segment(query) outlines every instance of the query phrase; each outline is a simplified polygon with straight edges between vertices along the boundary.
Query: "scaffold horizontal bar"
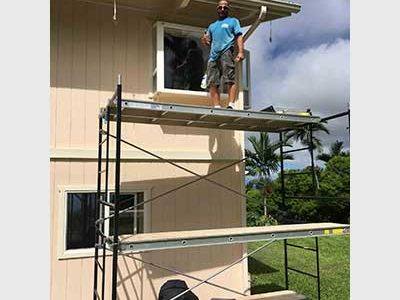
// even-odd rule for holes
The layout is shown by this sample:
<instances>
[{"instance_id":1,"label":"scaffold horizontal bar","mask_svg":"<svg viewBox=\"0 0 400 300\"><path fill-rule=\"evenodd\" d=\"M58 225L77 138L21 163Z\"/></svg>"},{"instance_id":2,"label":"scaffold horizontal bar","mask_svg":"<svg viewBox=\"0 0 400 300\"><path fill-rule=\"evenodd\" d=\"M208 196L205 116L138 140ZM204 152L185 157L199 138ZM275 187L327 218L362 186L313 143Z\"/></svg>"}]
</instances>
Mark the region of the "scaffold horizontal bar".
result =
<instances>
[{"instance_id":1,"label":"scaffold horizontal bar","mask_svg":"<svg viewBox=\"0 0 400 300\"><path fill-rule=\"evenodd\" d=\"M285 171L284 176L289 176L304 175L310 175L314 173L311 171L307 171L309 172L300 172L286 173Z\"/></svg>"},{"instance_id":2,"label":"scaffold horizontal bar","mask_svg":"<svg viewBox=\"0 0 400 300\"><path fill-rule=\"evenodd\" d=\"M288 243L285 245L289 246L302 249L312 251L316 252L314 251L318 251L314 248L303 246L298 245L294 244Z\"/></svg>"},{"instance_id":3,"label":"scaffold horizontal bar","mask_svg":"<svg viewBox=\"0 0 400 300\"><path fill-rule=\"evenodd\" d=\"M301 274L309 276L315 278L319 277L318 276L310 273L299 270L294 268L288 267L287 268L287 269Z\"/></svg>"},{"instance_id":4,"label":"scaffold horizontal bar","mask_svg":"<svg viewBox=\"0 0 400 300\"><path fill-rule=\"evenodd\" d=\"M345 112L340 113L330 116L326 117L321 119L321 122L323 122L333 119L348 115L351 112L347 111Z\"/></svg>"},{"instance_id":5,"label":"scaffold horizontal bar","mask_svg":"<svg viewBox=\"0 0 400 300\"><path fill-rule=\"evenodd\" d=\"M309 150L309 147L303 147L305 148L301 148L285 151L283 151L283 154L286 154L296 152L307 150Z\"/></svg>"},{"instance_id":6,"label":"scaffold horizontal bar","mask_svg":"<svg viewBox=\"0 0 400 300\"><path fill-rule=\"evenodd\" d=\"M285 198L288 199L294 199L311 200L350 200L349 198L345 197L338 197L320 196L289 196L285 195Z\"/></svg>"}]
</instances>

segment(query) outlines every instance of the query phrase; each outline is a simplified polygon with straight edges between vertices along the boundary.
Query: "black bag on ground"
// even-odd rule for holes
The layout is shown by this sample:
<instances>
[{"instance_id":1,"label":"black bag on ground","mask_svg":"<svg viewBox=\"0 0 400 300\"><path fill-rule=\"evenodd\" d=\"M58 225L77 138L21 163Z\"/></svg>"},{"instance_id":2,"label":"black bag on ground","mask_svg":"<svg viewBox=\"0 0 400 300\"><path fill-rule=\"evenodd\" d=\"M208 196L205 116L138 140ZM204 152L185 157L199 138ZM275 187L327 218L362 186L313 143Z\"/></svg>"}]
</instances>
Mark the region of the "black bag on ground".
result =
<instances>
[{"instance_id":1,"label":"black bag on ground","mask_svg":"<svg viewBox=\"0 0 400 300\"><path fill-rule=\"evenodd\" d=\"M171 299L175 296L178 295L188 289L189 289L185 281L181 280L169 280L161 286L159 295L158 300L167 300ZM199 298L191 291L189 291L177 299L178 300L199 300Z\"/></svg>"}]
</instances>

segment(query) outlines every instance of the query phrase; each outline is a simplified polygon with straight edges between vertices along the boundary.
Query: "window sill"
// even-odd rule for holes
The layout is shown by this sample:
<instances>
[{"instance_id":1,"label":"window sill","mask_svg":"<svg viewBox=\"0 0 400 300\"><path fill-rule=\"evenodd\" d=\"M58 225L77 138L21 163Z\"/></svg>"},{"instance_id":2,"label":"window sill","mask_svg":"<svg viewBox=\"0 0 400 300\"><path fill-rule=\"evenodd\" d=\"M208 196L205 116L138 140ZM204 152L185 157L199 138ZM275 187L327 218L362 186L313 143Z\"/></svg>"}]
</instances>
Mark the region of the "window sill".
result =
<instances>
[{"instance_id":1,"label":"window sill","mask_svg":"<svg viewBox=\"0 0 400 300\"><path fill-rule=\"evenodd\" d=\"M152 97L155 101L160 102L182 104L208 106L208 107L213 106L211 98L209 93L204 91L192 91L184 90L166 89L155 91ZM221 93L221 104L225 105L228 99L228 95L225 93Z\"/></svg>"},{"instance_id":2,"label":"window sill","mask_svg":"<svg viewBox=\"0 0 400 300\"><path fill-rule=\"evenodd\" d=\"M90 258L94 257L95 253L95 252L94 248L84 248L86 249L67 250L59 254L58 259L59 260L71 259L80 258ZM102 254L101 250L99 250L99 254L103 255ZM111 253L109 254L105 254L107 255L111 255Z\"/></svg>"}]
</instances>

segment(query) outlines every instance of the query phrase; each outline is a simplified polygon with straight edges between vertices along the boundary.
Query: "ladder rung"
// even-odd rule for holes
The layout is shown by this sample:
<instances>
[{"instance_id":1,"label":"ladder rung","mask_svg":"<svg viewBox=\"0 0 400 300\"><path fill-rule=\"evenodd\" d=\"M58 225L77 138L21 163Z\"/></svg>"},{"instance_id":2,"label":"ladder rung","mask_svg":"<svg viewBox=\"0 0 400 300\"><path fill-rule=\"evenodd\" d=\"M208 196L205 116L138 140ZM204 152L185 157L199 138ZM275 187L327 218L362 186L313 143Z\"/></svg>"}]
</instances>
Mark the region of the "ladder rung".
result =
<instances>
[{"instance_id":1,"label":"ladder rung","mask_svg":"<svg viewBox=\"0 0 400 300\"><path fill-rule=\"evenodd\" d=\"M97 299L101 300L101 299L97 291L97 289L94 289L94 293L95 293Z\"/></svg>"},{"instance_id":2,"label":"ladder rung","mask_svg":"<svg viewBox=\"0 0 400 300\"><path fill-rule=\"evenodd\" d=\"M101 200L98 202L102 204L110 207L113 208L116 206L114 205L116 204L105 201Z\"/></svg>"},{"instance_id":3,"label":"ladder rung","mask_svg":"<svg viewBox=\"0 0 400 300\"><path fill-rule=\"evenodd\" d=\"M299 270L289 267L287 267L287 269L301 274L309 276L314 278L318 278L318 276L313 274L312 274Z\"/></svg>"},{"instance_id":4,"label":"ladder rung","mask_svg":"<svg viewBox=\"0 0 400 300\"><path fill-rule=\"evenodd\" d=\"M288 246L290 246L306 250L308 250L316 252L317 250L313 248L304 246L297 245L293 244L287 243Z\"/></svg>"},{"instance_id":5,"label":"ladder rung","mask_svg":"<svg viewBox=\"0 0 400 300\"><path fill-rule=\"evenodd\" d=\"M104 270L102 266L98 260L99 259L95 259L97 265L103 273Z\"/></svg>"},{"instance_id":6,"label":"ladder rung","mask_svg":"<svg viewBox=\"0 0 400 300\"><path fill-rule=\"evenodd\" d=\"M296 152L305 150L309 150L309 147L303 147L305 148L300 148L286 151L281 152L284 154Z\"/></svg>"},{"instance_id":7,"label":"ladder rung","mask_svg":"<svg viewBox=\"0 0 400 300\"><path fill-rule=\"evenodd\" d=\"M101 231L99 227L98 228L96 223L96 225L97 233L100 234L103 238L107 238L107 236Z\"/></svg>"},{"instance_id":8,"label":"ladder rung","mask_svg":"<svg viewBox=\"0 0 400 300\"><path fill-rule=\"evenodd\" d=\"M106 139L102 140L99 144L100 145L104 144L107 140L108 139Z\"/></svg>"}]
</instances>

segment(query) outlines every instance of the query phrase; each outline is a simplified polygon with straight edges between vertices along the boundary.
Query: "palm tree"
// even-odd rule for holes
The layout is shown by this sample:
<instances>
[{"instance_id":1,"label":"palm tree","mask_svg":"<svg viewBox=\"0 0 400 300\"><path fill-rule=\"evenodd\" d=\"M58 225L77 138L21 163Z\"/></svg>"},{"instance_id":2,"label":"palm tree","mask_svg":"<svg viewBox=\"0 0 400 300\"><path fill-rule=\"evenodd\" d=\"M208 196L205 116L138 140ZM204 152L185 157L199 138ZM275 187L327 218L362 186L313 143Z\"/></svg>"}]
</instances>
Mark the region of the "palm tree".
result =
<instances>
[{"instance_id":1,"label":"palm tree","mask_svg":"<svg viewBox=\"0 0 400 300\"><path fill-rule=\"evenodd\" d=\"M310 147L310 134L311 136L310 126L304 126L292 131L286 133L285 136L286 141L293 139L296 141L300 141L301 144L307 147ZM314 133L320 131L324 132L329 135L329 130L327 129L323 123L318 123L316 124L312 124L312 132ZM316 138L314 134L313 133L312 139L312 143L313 145L312 150L316 150L320 152L322 151L322 143L320 139Z\"/></svg>"},{"instance_id":2,"label":"palm tree","mask_svg":"<svg viewBox=\"0 0 400 300\"><path fill-rule=\"evenodd\" d=\"M255 179L248 181L247 188L255 186L261 190L262 194L264 210L264 215L267 216L267 207L266 202L267 194L271 192L271 184L272 182L271 177L272 173L277 172L280 168L280 156L276 153L280 146L280 142L272 142L268 134L269 133L261 132L259 139L255 136L250 136L248 139L254 149L254 153L250 149L245 149L245 154L248 159L245 167L246 175L254 177ZM291 155L284 154L283 159L294 159ZM285 142L283 146L292 146Z\"/></svg>"},{"instance_id":3,"label":"palm tree","mask_svg":"<svg viewBox=\"0 0 400 300\"><path fill-rule=\"evenodd\" d=\"M317 156L317 159L322 161L327 162L335 156L349 156L349 152L348 151L346 152L343 151L344 146L343 145L343 141L336 140L335 142L331 144L329 153L322 153Z\"/></svg>"}]
</instances>

